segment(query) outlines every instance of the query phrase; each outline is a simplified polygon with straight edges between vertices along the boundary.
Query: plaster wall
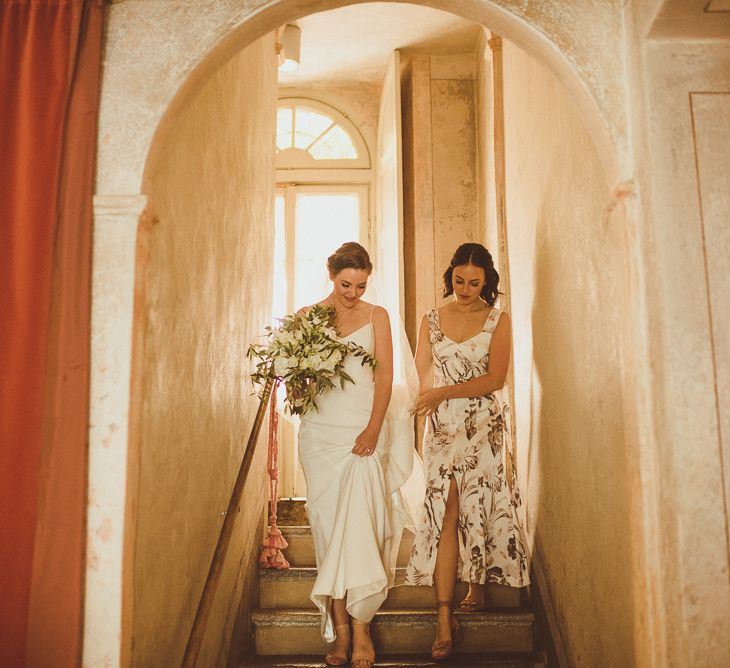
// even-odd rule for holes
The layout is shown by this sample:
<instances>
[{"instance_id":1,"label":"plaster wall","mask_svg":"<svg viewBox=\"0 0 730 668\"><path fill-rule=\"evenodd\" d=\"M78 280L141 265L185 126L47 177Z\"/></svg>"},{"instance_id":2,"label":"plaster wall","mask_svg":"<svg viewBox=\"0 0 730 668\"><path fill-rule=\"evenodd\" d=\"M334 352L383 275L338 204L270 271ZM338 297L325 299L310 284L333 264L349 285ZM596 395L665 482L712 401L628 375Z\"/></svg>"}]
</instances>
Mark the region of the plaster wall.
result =
<instances>
[{"instance_id":1,"label":"plaster wall","mask_svg":"<svg viewBox=\"0 0 730 668\"><path fill-rule=\"evenodd\" d=\"M273 34L250 45L217 70L177 114L149 171L147 194L158 221L147 239L144 306L139 325L144 328L142 359L138 457L132 605L132 666L179 666L258 402L248 383L245 351L269 320L273 243L274 136L276 100L276 70ZM249 564L260 536L264 491L265 448L259 443L208 624L199 665L226 666L233 627L243 594L253 595Z\"/></svg>"},{"instance_id":2,"label":"plaster wall","mask_svg":"<svg viewBox=\"0 0 730 668\"><path fill-rule=\"evenodd\" d=\"M502 269L498 262L499 241L498 237L494 191L495 170L494 161L494 113L492 59L492 52L487 43L490 32L482 28L475 55L475 94L476 116L477 168L478 214L480 237L490 252L501 275Z\"/></svg>"},{"instance_id":3,"label":"plaster wall","mask_svg":"<svg viewBox=\"0 0 730 668\"><path fill-rule=\"evenodd\" d=\"M666 2L657 28L646 22L639 3L634 3L633 68L636 104L633 121L637 137L637 181L643 194L644 222L641 232L648 251L646 289L651 308L649 351L655 383L657 452L644 484L656 498L655 516L660 532L648 564L655 607L662 611L667 658L675 665L713 666L730 651L730 538L728 510L730 495L730 447L728 440L729 385L727 270L730 259L728 227L730 204L727 157L730 153L730 30L713 39L642 39L644 31L665 33L667 12L675 3Z\"/></svg>"},{"instance_id":4,"label":"plaster wall","mask_svg":"<svg viewBox=\"0 0 730 668\"><path fill-rule=\"evenodd\" d=\"M421 316L425 311L441 303L441 276L456 247L461 243L482 238L483 226L478 214L475 85L475 63L473 54L444 56L412 56L406 64L402 84L402 99L404 155L404 222L406 293L409 297L406 307L406 329L413 345ZM430 276L432 280L423 280L423 276Z\"/></svg>"},{"instance_id":5,"label":"plaster wall","mask_svg":"<svg viewBox=\"0 0 730 668\"><path fill-rule=\"evenodd\" d=\"M285 23L313 11L322 11L347 4L340 0L206 0L198 2L183 0L126 0L108 7L106 51L101 99L97 192L105 194L138 193L151 142L165 114L169 115L204 83L208 74L248 42ZM626 124L621 0L591 0L579 3L569 0L526 2L519 0L434 0L428 4L481 23L517 43L548 63L570 90L595 136L602 144L601 157L610 165L616 180L631 173Z\"/></svg>"},{"instance_id":6,"label":"plaster wall","mask_svg":"<svg viewBox=\"0 0 730 668\"><path fill-rule=\"evenodd\" d=\"M635 663L634 600L631 529L632 487L628 474L630 450L624 423L622 364L630 324L625 227L620 206L609 212L610 189L595 146L563 86L551 72L512 43L503 42L506 173L506 208L513 326L517 468L526 503L527 523L541 595L551 601L553 612L553 636L569 666L627 666Z\"/></svg>"}]
</instances>

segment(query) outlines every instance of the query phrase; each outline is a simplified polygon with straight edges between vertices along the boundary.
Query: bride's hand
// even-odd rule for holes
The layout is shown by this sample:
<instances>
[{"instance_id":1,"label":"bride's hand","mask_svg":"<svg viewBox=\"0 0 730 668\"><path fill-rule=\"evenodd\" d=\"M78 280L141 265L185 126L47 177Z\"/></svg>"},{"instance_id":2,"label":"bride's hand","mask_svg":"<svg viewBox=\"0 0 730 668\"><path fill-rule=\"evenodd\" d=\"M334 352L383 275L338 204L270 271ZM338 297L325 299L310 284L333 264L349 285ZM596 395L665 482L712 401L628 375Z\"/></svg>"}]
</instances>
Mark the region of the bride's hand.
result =
<instances>
[{"instance_id":1,"label":"bride's hand","mask_svg":"<svg viewBox=\"0 0 730 668\"><path fill-rule=\"evenodd\" d=\"M425 390L420 394L417 402L412 411L414 415L431 415L437 408L446 398L447 388L445 387L437 387Z\"/></svg>"},{"instance_id":2,"label":"bride's hand","mask_svg":"<svg viewBox=\"0 0 730 668\"><path fill-rule=\"evenodd\" d=\"M355 445L352 450L352 453L362 457L370 456L374 453L377 443L378 435L379 431L367 426L364 431L359 434L355 440Z\"/></svg>"}]
</instances>

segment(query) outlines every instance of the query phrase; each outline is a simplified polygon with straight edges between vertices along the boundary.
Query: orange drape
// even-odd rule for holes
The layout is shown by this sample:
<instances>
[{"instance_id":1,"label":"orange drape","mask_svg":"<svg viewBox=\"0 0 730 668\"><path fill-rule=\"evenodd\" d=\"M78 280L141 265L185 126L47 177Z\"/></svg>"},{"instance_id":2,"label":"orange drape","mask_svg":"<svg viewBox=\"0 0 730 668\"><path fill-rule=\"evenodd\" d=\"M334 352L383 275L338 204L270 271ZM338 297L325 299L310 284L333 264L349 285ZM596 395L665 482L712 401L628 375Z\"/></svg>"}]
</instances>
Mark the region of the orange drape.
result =
<instances>
[{"instance_id":1,"label":"orange drape","mask_svg":"<svg viewBox=\"0 0 730 668\"><path fill-rule=\"evenodd\" d=\"M0 0L0 666L74 666L80 663L82 633L88 414L90 283L92 202L103 8L101 0Z\"/></svg>"}]
</instances>

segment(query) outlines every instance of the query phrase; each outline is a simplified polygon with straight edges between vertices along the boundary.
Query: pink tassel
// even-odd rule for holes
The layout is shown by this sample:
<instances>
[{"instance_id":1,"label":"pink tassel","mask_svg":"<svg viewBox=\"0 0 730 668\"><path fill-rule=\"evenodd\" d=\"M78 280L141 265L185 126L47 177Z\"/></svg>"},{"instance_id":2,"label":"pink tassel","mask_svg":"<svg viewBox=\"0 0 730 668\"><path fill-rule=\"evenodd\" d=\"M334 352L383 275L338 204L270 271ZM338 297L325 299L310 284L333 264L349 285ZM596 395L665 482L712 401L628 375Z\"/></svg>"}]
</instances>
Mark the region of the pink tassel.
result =
<instances>
[{"instance_id":1,"label":"pink tassel","mask_svg":"<svg viewBox=\"0 0 730 668\"><path fill-rule=\"evenodd\" d=\"M280 529L273 523L268 534L263 543L263 547L282 549L288 548L288 544L281 533Z\"/></svg>"},{"instance_id":2,"label":"pink tassel","mask_svg":"<svg viewBox=\"0 0 730 668\"><path fill-rule=\"evenodd\" d=\"M259 565L263 568L288 569L289 565L282 552L288 545L276 523L277 517L278 493L278 415L276 407L276 393L279 381L275 381L272 389L269 420L268 453L267 469L270 480L270 503L271 507L270 528L268 533L262 544L262 549L259 560Z\"/></svg>"}]
</instances>

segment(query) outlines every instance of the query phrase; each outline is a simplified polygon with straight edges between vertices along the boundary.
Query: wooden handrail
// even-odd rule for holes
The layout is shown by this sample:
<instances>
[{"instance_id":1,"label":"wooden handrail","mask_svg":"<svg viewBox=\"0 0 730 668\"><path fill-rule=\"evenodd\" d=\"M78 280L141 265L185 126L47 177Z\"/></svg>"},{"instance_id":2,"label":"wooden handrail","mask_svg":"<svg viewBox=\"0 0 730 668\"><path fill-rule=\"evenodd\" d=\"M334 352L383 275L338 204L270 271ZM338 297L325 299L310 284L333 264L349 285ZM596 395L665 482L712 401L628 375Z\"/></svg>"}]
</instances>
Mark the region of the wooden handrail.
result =
<instances>
[{"instance_id":1,"label":"wooden handrail","mask_svg":"<svg viewBox=\"0 0 730 668\"><path fill-rule=\"evenodd\" d=\"M258 408L231 496L197 609L195 618L188 639L182 663L182 668L194 668L199 655L209 615L217 588L224 561L233 531L236 514L251 465L273 385L273 379L269 379L264 387Z\"/></svg>"}]
</instances>

